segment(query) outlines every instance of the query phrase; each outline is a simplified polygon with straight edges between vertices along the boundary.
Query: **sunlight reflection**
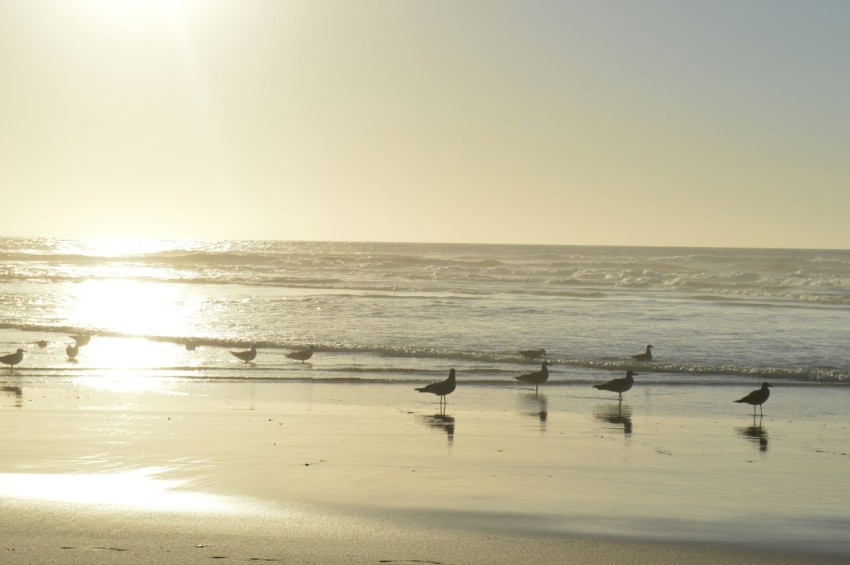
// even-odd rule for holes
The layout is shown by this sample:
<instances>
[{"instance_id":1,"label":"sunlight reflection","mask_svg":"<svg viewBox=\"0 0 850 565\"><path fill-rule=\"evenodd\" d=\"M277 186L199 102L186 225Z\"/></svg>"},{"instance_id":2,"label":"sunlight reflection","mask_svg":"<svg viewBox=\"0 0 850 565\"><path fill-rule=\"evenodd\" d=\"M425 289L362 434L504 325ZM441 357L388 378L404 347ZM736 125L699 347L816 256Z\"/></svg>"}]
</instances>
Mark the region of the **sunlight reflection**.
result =
<instances>
[{"instance_id":1,"label":"sunlight reflection","mask_svg":"<svg viewBox=\"0 0 850 565\"><path fill-rule=\"evenodd\" d=\"M70 323L76 326L102 328L126 334L143 335L184 335L188 332L190 323L197 308L176 285L119 279L111 280L88 280L76 285L72 305L68 317ZM127 268L127 275L132 274L132 269Z\"/></svg>"},{"instance_id":2,"label":"sunlight reflection","mask_svg":"<svg viewBox=\"0 0 850 565\"><path fill-rule=\"evenodd\" d=\"M0 498L12 498L34 501L117 506L148 510L155 510L228 513L247 510L237 498L183 490L178 490L186 485L187 481L157 478L165 469L147 468L123 472L96 474L44 474L0 473Z\"/></svg>"},{"instance_id":3,"label":"sunlight reflection","mask_svg":"<svg viewBox=\"0 0 850 565\"><path fill-rule=\"evenodd\" d=\"M172 343L155 342L140 338L100 338L91 340L89 345L82 349L81 360L94 367L106 367L112 369L136 369L166 367L173 367L183 362L185 357L185 350Z\"/></svg>"},{"instance_id":4,"label":"sunlight reflection","mask_svg":"<svg viewBox=\"0 0 850 565\"><path fill-rule=\"evenodd\" d=\"M171 387L176 383L176 379L143 371L145 369L161 369L165 367L173 371L185 360L185 351L173 343L155 342L140 338L96 338L82 349L79 363L87 367L84 375L75 377L74 381L79 385L94 389L123 393L146 392L170 392Z\"/></svg>"},{"instance_id":5,"label":"sunlight reflection","mask_svg":"<svg viewBox=\"0 0 850 565\"><path fill-rule=\"evenodd\" d=\"M173 396L183 395L170 391L171 386L178 380L153 376L142 376L112 375L102 375L75 377L74 382L78 385L93 389L109 392L122 393L133 393L146 392L169 393Z\"/></svg>"},{"instance_id":6,"label":"sunlight reflection","mask_svg":"<svg viewBox=\"0 0 850 565\"><path fill-rule=\"evenodd\" d=\"M93 237L83 237L70 240L59 240L53 244L64 253L91 255L103 257L125 257L140 254L160 253L171 250L181 244L186 245L185 241L177 242L169 240L150 238Z\"/></svg>"}]
</instances>

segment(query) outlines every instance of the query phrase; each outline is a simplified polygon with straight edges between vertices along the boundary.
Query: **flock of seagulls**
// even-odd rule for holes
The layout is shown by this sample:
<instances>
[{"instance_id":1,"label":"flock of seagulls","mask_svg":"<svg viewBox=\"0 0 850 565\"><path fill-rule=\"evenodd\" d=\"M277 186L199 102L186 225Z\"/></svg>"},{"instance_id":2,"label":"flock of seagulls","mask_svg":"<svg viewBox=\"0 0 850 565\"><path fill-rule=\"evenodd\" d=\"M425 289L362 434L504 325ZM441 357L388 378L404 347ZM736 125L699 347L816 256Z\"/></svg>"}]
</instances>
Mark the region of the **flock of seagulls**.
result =
<instances>
[{"instance_id":1,"label":"flock of seagulls","mask_svg":"<svg viewBox=\"0 0 850 565\"><path fill-rule=\"evenodd\" d=\"M447 402L446 397L456 389L456 370L451 368L447 379L414 389L419 392L431 393L439 396L441 409ZM629 369L624 377L593 385L595 389L619 393L619 403L622 403L622 395L634 386L634 377L639 374ZM762 415L762 406L769 398L771 385L765 381L760 388L735 401L752 405L754 418L757 405ZM534 386L537 394L540 385L546 383L549 377L549 362L544 360L539 371L530 372L515 377L516 380ZM84 334L70 336L75 342L66 346L66 353L69 359L75 359L81 347L89 343L92 336ZM12 369L23 360L25 349L18 348L16 352L0 356L0 364L8 365ZM256 343L248 350L229 352L235 357L245 363L251 363L257 356ZM303 362L311 358L314 352L312 346L305 349L299 350L286 354L287 358ZM544 349L518 351L520 355L529 359L535 359L547 356ZM635 361L652 361L652 345L647 345L644 353L631 356ZM186 341L186 350L195 350L195 342ZM37 342L39 347L46 347L47 341Z\"/></svg>"},{"instance_id":2,"label":"flock of seagulls","mask_svg":"<svg viewBox=\"0 0 850 565\"><path fill-rule=\"evenodd\" d=\"M66 354L69 360L75 360L79 352L81 347L87 345L91 339L91 334L79 334L68 336L75 341L67 344L65 350ZM0 356L0 363L7 365L11 368L22 362L25 350L20 348L16 352L8 355ZM249 350L241 351L231 351L231 354L245 363L250 363L257 357L257 351L256 344L253 344ZM297 350L287 354L287 357L303 363L311 358L314 352L312 345L306 349ZM194 351L197 347L197 343L192 340L187 340L184 344L187 351ZM46 340L40 340L34 343L40 348L47 347L48 343Z\"/></svg>"},{"instance_id":3,"label":"flock of seagulls","mask_svg":"<svg viewBox=\"0 0 850 565\"><path fill-rule=\"evenodd\" d=\"M441 410L446 404L446 396L456 390L456 373L453 367L449 373L449 377L445 380L433 383L415 390L422 392L432 393L440 397ZM634 377L639 374L631 370L627 370L626 375L621 378L613 379L607 382L593 385L595 389L618 393L619 401L622 404L623 394L631 389L634 384ZM755 418L755 407L759 406L760 413L770 394L770 384L764 382L760 388L735 401L737 403L745 403L753 405L753 413ZM535 386L535 393L537 393L540 385L545 383L549 378L548 361L543 361L540 370L523 374L515 377L518 381ZM525 358L534 358L545 357L545 349L536 350L522 350L518 353ZM651 361L653 345L647 345L645 353L630 356L637 361Z\"/></svg>"},{"instance_id":4,"label":"flock of seagulls","mask_svg":"<svg viewBox=\"0 0 850 565\"><path fill-rule=\"evenodd\" d=\"M311 358L314 352L312 345L306 349L298 350L288 353L286 357L303 363ZM246 363L252 362L257 357L257 349L254 343L249 350L239 351L231 351L232 355Z\"/></svg>"}]
</instances>

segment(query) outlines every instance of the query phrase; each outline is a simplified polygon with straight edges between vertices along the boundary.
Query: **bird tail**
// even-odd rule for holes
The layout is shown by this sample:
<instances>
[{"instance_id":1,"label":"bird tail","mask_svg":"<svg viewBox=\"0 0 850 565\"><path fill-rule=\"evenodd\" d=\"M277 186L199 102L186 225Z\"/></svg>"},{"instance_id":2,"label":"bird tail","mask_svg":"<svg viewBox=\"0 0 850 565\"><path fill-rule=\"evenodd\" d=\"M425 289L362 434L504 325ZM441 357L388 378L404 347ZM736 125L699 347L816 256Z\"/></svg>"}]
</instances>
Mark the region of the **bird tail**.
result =
<instances>
[{"instance_id":1,"label":"bird tail","mask_svg":"<svg viewBox=\"0 0 850 565\"><path fill-rule=\"evenodd\" d=\"M422 388L416 388L415 390L419 392L425 392L425 388L424 387Z\"/></svg>"},{"instance_id":2,"label":"bird tail","mask_svg":"<svg viewBox=\"0 0 850 565\"><path fill-rule=\"evenodd\" d=\"M736 403L740 403L744 402L743 399L741 399L733 401Z\"/></svg>"},{"instance_id":3,"label":"bird tail","mask_svg":"<svg viewBox=\"0 0 850 565\"><path fill-rule=\"evenodd\" d=\"M597 389L602 389L602 385L598 384L592 386Z\"/></svg>"}]
</instances>

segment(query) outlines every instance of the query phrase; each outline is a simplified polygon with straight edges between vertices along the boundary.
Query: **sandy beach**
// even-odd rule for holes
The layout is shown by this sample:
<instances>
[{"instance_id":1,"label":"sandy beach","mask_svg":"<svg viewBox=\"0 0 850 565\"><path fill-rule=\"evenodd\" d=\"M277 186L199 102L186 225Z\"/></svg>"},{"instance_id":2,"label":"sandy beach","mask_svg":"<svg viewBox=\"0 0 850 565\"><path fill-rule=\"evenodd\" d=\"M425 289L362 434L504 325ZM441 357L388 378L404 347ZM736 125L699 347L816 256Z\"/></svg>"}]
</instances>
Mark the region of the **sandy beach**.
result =
<instances>
[{"instance_id":1,"label":"sandy beach","mask_svg":"<svg viewBox=\"0 0 850 565\"><path fill-rule=\"evenodd\" d=\"M436 398L401 385L222 382L119 377L42 380L6 374L1 380L0 419L5 436L0 448L1 561L11 563L159 563L219 560L300 563L531 563L554 562L754 563L845 562L850 558L850 496L846 488L848 414L843 389L832 387L776 387L759 426L748 406L731 402L749 390L738 387L635 386L619 407L616 396L580 386L542 386L539 396L526 386L459 386L440 415Z\"/></svg>"}]
</instances>

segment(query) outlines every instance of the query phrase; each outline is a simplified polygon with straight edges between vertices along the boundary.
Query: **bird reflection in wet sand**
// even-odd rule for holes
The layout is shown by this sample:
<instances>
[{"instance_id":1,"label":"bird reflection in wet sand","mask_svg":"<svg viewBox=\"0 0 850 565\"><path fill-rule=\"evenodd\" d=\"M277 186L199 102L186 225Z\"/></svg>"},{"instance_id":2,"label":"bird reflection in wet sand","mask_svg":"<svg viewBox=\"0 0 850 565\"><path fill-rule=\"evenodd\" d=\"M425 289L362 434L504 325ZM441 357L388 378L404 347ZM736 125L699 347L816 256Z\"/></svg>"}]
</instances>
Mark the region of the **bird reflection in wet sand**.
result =
<instances>
[{"instance_id":1,"label":"bird reflection in wet sand","mask_svg":"<svg viewBox=\"0 0 850 565\"><path fill-rule=\"evenodd\" d=\"M539 418L541 431L545 431L548 418L548 401L545 394L533 393L523 394L520 401L523 406L523 414Z\"/></svg>"},{"instance_id":2,"label":"bird reflection in wet sand","mask_svg":"<svg viewBox=\"0 0 850 565\"><path fill-rule=\"evenodd\" d=\"M757 421L755 416L754 418L752 426L735 428L737 432L744 437L758 444L760 452L766 452L768 449L768 443L769 437L766 428L762 427L760 416Z\"/></svg>"},{"instance_id":3,"label":"bird reflection in wet sand","mask_svg":"<svg viewBox=\"0 0 850 565\"><path fill-rule=\"evenodd\" d=\"M18 386L4 386L0 388L1 391L15 395L15 407L18 408L22 407L22 397L23 393L22 391L22 387Z\"/></svg>"},{"instance_id":4,"label":"bird reflection in wet sand","mask_svg":"<svg viewBox=\"0 0 850 565\"><path fill-rule=\"evenodd\" d=\"M631 435L633 428L631 407L618 402L618 406L600 406L595 411L595 417L600 420L619 426L623 426L623 431L625 435Z\"/></svg>"},{"instance_id":5,"label":"bird reflection in wet sand","mask_svg":"<svg viewBox=\"0 0 850 565\"><path fill-rule=\"evenodd\" d=\"M449 446L453 445L454 434L455 430L455 417L440 413L438 414L421 416L424 422L430 427L435 429L444 431L447 435L448 442Z\"/></svg>"}]
</instances>

